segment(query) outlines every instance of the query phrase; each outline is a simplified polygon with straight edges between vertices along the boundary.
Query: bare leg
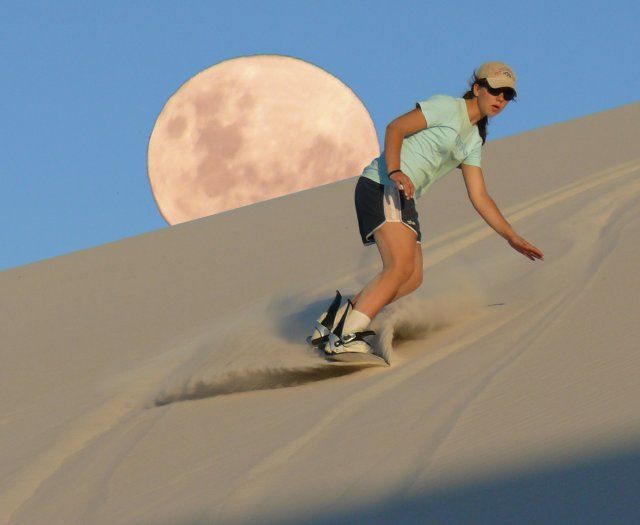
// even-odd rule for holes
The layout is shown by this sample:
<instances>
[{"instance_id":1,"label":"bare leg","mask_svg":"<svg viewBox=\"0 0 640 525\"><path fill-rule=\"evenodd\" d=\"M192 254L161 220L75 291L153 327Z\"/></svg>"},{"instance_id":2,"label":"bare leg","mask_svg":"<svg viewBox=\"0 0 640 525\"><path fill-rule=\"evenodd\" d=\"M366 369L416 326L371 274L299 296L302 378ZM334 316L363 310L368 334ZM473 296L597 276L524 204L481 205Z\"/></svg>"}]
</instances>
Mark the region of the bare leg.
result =
<instances>
[{"instance_id":1,"label":"bare leg","mask_svg":"<svg viewBox=\"0 0 640 525\"><path fill-rule=\"evenodd\" d=\"M421 245L415 242L414 269L412 275L401 285L396 294L388 304L390 304L402 297L416 290L422 284L423 278L423 259ZM363 289L351 298L351 301L355 307L362 293Z\"/></svg>"},{"instance_id":2,"label":"bare leg","mask_svg":"<svg viewBox=\"0 0 640 525\"><path fill-rule=\"evenodd\" d=\"M369 282L356 297L357 303L357 310L373 319L384 306L394 300L403 284L409 280L414 273L414 269L417 245L415 233L401 223L387 222L374 233L374 237L383 262L383 269L381 273Z\"/></svg>"}]
</instances>

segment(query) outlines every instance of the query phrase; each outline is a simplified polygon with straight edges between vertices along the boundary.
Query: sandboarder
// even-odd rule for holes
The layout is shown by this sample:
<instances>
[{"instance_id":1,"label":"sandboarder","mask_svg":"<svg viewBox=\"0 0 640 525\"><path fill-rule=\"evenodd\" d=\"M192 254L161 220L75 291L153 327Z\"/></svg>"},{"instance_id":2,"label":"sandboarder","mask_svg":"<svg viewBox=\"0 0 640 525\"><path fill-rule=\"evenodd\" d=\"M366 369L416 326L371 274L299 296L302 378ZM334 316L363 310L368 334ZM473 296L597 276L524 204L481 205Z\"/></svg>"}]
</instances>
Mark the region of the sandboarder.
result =
<instances>
[{"instance_id":1,"label":"sandboarder","mask_svg":"<svg viewBox=\"0 0 640 525\"><path fill-rule=\"evenodd\" d=\"M358 180L355 190L355 205L360 235L364 246L375 244L382 256L383 270L351 299L344 298L338 291L330 307L320 316L310 340L329 354L341 352L372 353L370 322L383 307L417 289L421 284L423 275L420 225L414 199L418 198L437 180L456 167L461 169L468 195L474 207L484 220L516 250L532 260L543 259L543 253L516 233L487 193L481 168L481 146L486 142L488 118L497 116L516 96L516 77L512 69L503 62L486 62L475 71L469 84L469 90L460 98L444 95L435 95L416 104L416 108L392 121L386 128L384 151L365 168Z\"/></svg>"}]
</instances>

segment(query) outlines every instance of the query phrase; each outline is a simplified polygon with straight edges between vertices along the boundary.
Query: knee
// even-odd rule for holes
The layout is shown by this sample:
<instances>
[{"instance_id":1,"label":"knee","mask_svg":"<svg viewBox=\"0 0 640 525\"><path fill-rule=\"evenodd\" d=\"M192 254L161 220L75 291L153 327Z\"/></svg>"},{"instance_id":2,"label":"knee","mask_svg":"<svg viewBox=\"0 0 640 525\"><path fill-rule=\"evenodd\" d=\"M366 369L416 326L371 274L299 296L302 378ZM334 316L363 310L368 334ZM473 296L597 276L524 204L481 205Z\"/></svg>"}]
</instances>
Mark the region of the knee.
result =
<instances>
[{"instance_id":1,"label":"knee","mask_svg":"<svg viewBox=\"0 0 640 525\"><path fill-rule=\"evenodd\" d=\"M423 270L421 265L415 265L412 274L408 277L404 283L405 288L406 287L408 292L412 292L421 286L423 281Z\"/></svg>"},{"instance_id":2,"label":"knee","mask_svg":"<svg viewBox=\"0 0 640 525\"><path fill-rule=\"evenodd\" d=\"M410 280L411 280L411 286L412 290L415 290L421 286L423 282L423 273L420 269L420 271L416 271Z\"/></svg>"},{"instance_id":3,"label":"knee","mask_svg":"<svg viewBox=\"0 0 640 525\"><path fill-rule=\"evenodd\" d=\"M395 277L399 284L402 284L408 281L412 276L414 272L414 266L413 261L400 261L397 263L392 265L389 269L389 273Z\"/></svg>"}]
</instances>

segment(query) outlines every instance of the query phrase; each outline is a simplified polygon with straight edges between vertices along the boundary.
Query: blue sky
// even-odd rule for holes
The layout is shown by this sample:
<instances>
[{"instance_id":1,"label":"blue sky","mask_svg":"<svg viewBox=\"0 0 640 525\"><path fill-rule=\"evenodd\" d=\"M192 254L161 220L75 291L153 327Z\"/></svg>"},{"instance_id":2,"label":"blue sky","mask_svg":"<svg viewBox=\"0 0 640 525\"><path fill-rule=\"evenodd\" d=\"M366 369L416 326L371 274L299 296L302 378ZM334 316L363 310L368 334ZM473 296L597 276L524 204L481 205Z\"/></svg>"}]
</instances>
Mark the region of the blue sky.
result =
<instances>
[{"instance_id":1,"label":"blue sky","mask_svg":"<svg viewBox=\"0 0 640 525\"><path fill-rule=\"evenodd\" d=\"M519 99L489 125L491 140L637 101L640 85L638 68L640 4L637 0L585 1L403 1L255 1L224 2L160 1L64 2L4 2L0 31L0 58L2 81L0 141L0 180L3 198L0 246L0 270L166 227L153 199L146 173L146 148L153 124L166 100L192 75L223 60L244 55L271 53L298 57L322 67L351 87L371 113L381 143L387 122L412 108L415 101L440 92L460 97L474 68L486 60L501 60L512 66L518 77Z\"/></svg>"}]
</instances>

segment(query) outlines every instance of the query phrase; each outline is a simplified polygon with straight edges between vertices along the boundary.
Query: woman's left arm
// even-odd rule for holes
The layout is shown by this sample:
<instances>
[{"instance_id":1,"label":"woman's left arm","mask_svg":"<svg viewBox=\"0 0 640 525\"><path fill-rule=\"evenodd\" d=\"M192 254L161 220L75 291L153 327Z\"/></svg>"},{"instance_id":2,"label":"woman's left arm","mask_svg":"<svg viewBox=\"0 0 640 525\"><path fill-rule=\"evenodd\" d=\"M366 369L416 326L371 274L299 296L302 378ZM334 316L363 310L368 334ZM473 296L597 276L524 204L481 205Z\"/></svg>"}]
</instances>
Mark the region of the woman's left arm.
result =
<instances>
[{"instance_id":1,"label":"woman's left arm","mask_svg":"<svg viewBox=\"0 0 640 525\"><path fill-rule=\"evenodd\" d=\"M543 259L543 253L538 249L516 233L512 227L503 216L493 200L487 192L482 171L480 167L462 164L461 167L468 195L475 209L487 223L500 235L507 240L513 248L527 257L531 260L539 259Z\"/></svg>"}]
</instances>

